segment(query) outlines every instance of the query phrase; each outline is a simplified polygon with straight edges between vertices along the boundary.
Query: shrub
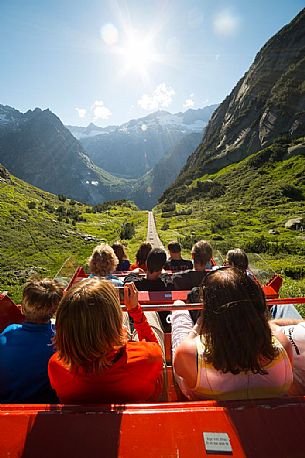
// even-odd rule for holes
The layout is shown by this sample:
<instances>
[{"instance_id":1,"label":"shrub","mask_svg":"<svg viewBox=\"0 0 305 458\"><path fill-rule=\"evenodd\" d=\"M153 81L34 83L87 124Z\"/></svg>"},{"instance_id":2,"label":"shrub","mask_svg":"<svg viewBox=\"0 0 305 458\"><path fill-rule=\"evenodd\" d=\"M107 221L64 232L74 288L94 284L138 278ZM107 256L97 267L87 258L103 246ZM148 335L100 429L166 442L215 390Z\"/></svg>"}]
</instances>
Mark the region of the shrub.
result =
<instances>
[{"instance_id":1,"label":"shrub","mask_svg":"<svg viewBox=\"0 0 305 458\"><path fill-rule=\"evenodd\" d=\"M246 242L243 248L246 252L251 252L256 253L267 252L268 250L268 241L263 235L255 238L251 241Z\"/></svg>"},{"instance_id":2,"label":"shrub","mask_svg":"<svg viewBox=\"0 0 305 458\"><path fill-rule=\"evenodd\" d=\"M36 207L36 203L32 201L30 202L28 202L27 205L29 209L35 209Z\"/></svg>"},{"instance_id":3,"label":"shrub","mask_svg":"<svg viewBox=\"0 0 305 458\"><path fill-rule=\"evenodd\" d=\"M135 234L135 230L133 221L132 223L126 222L128 223L123 223L121 227L120 238L126 240L132 239L132 238Z\"/></svg>"},{"instance_id":4,"label":"shrub","mask_svg":"<svg viewBox=\"0 0 305 458\"><path fill-rule=\"evenodd\" d=\"M168 204L164 204L162 208L162 213L169 212L174 212L176 209L175 203L166 203Z\"/></svg>"},{"instance_id":5,"label":"shrub","mask_svg":"<svg viewBox=\"0 0 305 458\"><path fill-rule=\"evenodd\" d=\"M220 230L226 229L232 226L233 226L233 222L231 220L223 218L224 219L219 219L213 222L211 226L211 232L214 233L218 232Z\"/></svg>"},{"instance_id":6,"label":"shrub","mask_svg":"<svg viewBox=\"0 0 305 458\"><path fill-rule=\"evenodd\" d=\"M67 198L65 195L61 194L59 194L58 197L59 200L63 202L64 202L68 199Z\"/></svg>"},{"instance_id":7,"label":"shrub","mask_svg":"<svg viewBox=\"0 0 305 458\"><path fill-rule=\"evenodd\" d=\"M283 268L283 272L284 272L286 276L294 279L297 280L301 279L305 277L305 265L297 266L293 266L289 265L291 266L286 266Z\"/></svg>"},{"instance_id":8,"label":"shrub","mask_svg":"<svg viewBox=\"0 0 305 458\"><path fill-rule=\"evenodd\" d=\"M294 201L300 201L304 200L304 197L301 189L299 189L292 185L286 184L281 188L281 192L283 196L288 198Z\"/></svg>"},{"instance_id":9,"label":"shrub","mask_svg":"<svg viewBox=\"0 0 305 458\"><path fill-rule=\"evenodd\" d=\"M45 210L49 213L53 213L55 212L55 208L51 205L47 203L44 205Z\"/></svg>"},{"instance_id":10,"label":"shrub","mask_svg":"<svg viewBox=\"0 0 305 458\"><path fill-rule=\"evenodd\" d=\"M166 222L162 225L161 230L163 230L164 231L169 229L169 223Z\"/></svg>"},{"instance_id":11,"label":"shrub","mask_svg":"<svg viewBox=\"0 0 305 458\"><path fill-rule=\"evenodd\" d=\"M178 211L175 212L175 216L187 215L191 215L192 213L192 208L187 209Z\"/></svg>"}]
</instances>

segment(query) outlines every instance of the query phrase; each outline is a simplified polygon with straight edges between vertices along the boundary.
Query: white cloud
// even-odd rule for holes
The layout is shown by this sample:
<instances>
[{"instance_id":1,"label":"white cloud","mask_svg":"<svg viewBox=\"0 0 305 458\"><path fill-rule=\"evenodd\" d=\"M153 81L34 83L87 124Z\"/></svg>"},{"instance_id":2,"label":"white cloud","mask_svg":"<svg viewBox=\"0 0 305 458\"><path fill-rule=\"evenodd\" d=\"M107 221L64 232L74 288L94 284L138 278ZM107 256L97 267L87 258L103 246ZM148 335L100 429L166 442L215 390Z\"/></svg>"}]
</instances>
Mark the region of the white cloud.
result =
<instances>
[{"instance_id":1,"label":"white cloud","mask_svg":"<svg viewBox=\"0 0 305 458\"><path fill-rule=\"evenodd\" d=\"M77 110L78 115L80 118L84 118L86 116L87 110L84 108L75 108L76 112Z\"/></svg>"},{"instance_id":2,"label":"white cloud","mask_svg":"<svg viewBox=\"0 0 305 458\"><path fill-rule=\"evenodd\" d=\"M194 101L191 97L187 99L186 99L183 105L183 108L192 108L194 105Z\"/></svg>"},{"instance_id":3,"label":"white cloud","mask_svg":"<svg viewBox=\"0 0 305 458\"><path fill-rule=\"evenodd\" d=\"M175 94L174 89L164 83L160 83L162 84L158 85L151 95L143 94L141 98L137 102L140 107L145 110L150 111L157 110L161 108L166 108L172 103L172 99Z\"/></svg>"},{"instance_id":4,"label":"white cloud","mask_svg":"<svg viewBox=\"0 0 305 458\"><path fill-rule=\"evenodd\" d=\"M95 101L92 107L92 109L94 117L94 121L99 120L97 119L107 120L112 114L110 110L105 106L103 101L102 100L99 100Z\"/></svg>"},{"instance_id":5,"label":"white cloud","mask_svg":"<svg viewBox=\"0 0 305 458\"><path fill-rule=\"evenodd\" d=\"M237 31L239 27L240 23L240 20L238 16L233 14L229 11L225 10L221 12L214 18L213 26L214 30L214 32L218 35L226 37L234 35Z\"/></svg>"}]
</instances>

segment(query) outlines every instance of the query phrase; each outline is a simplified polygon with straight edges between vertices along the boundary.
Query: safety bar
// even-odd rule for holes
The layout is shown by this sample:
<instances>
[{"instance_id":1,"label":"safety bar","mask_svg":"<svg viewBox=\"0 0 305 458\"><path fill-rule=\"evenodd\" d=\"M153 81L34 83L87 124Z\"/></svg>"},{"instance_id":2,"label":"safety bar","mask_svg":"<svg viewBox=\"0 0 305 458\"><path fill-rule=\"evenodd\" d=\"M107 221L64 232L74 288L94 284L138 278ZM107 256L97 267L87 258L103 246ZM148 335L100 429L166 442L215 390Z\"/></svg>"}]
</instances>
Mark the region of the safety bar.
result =
<instances>
[{"instance_id":1,"label":"safety bar","mask_svg":"<svg viewBox=\"0 0 305 458\"><path fill-rule=\"evenodd\" d=\"M187 304L182 302L178 304L140 304L143 311L165 311L186 310L198 310L202 309L202 303L197 303ZM305 304L305 297L298 297L294 298L285 298L269 299L266 301L268 306L270 307L273 305L301 304ZM127 310L125 306L121 305L123 311Z\"/></svg>"}]
</instances>

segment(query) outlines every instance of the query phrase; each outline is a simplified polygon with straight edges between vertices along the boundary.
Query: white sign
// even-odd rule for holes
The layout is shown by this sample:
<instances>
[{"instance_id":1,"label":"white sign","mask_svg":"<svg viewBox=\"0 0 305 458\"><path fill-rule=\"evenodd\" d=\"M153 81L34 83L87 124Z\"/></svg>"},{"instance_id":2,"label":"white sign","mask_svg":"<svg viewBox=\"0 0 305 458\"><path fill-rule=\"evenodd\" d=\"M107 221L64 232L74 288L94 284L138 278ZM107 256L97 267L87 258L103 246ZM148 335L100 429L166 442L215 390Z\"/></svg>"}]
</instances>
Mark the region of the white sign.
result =
<instances>
[{"instance_id":1,"label":"white sign","mask_svg":"<svg viewBox=\"0 0 305 458\"><path fill-rule=\"evenodd\" d=\"M230 439L227 433L214 432L204 432L203 435L205 445L206 453L209 454L232 454L232 448L230 443Z\"/></svg>"}]
</instances>

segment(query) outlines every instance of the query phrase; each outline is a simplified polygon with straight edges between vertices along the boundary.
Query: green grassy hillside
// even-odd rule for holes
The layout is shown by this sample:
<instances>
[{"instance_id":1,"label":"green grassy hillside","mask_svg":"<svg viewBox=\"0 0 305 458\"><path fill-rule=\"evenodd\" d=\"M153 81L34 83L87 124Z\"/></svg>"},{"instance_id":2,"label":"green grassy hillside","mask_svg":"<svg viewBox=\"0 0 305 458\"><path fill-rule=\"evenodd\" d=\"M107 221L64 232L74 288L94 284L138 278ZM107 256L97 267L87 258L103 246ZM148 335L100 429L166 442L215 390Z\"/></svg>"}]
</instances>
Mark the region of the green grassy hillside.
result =
<instances>
[{"instance_id":1,"label":"green grassy hillside","mask_svg":"<svg viewBox=\"0 0 305 458\"><path fill-rule=\"evenodd\" d=\"M214 248L224 255L228 249L236 247L244 248L247 253L258 253L259 257L255 267L265 268L267 263L274 271L281 273L286 277L282 294L305 295L305 142L303 137L288 145L283 137L270 147L250 156L237 164L231 165L212 175L208 175L189 181L174 192L169 191L155 210L157 225L161 239L166 243L172 239L179 239L187 252L195 241L202 238L210 240ZM303 218L302 224L304 231L285 228L287 220L296 218Z\"/></svg>"},{"instance_id":2,"label":"green grassy hillside","mask_svg":"<svg viewBox=\"0 0 305 458\"><path fill-rule=\"evenodd\" d=\"M67 199L63 196L55 196L27 184L11 175L11 180L0 177L0 244L1 248L0 265L0 291L7 290L14 300L19 301L22 285L31 276L54 276L65 262L68 267L68 272L72 272L75 265L85 263L94 246L101 241L112 243L120 238L123 225L129 222L134 224L135 234L130 240L123 241L132 260L139 244L146 239L147 223L147 213L138 211L137 207L132 203L125 201L104 204L98 207L92 207Z\"/></svg>"}]
</instances>

